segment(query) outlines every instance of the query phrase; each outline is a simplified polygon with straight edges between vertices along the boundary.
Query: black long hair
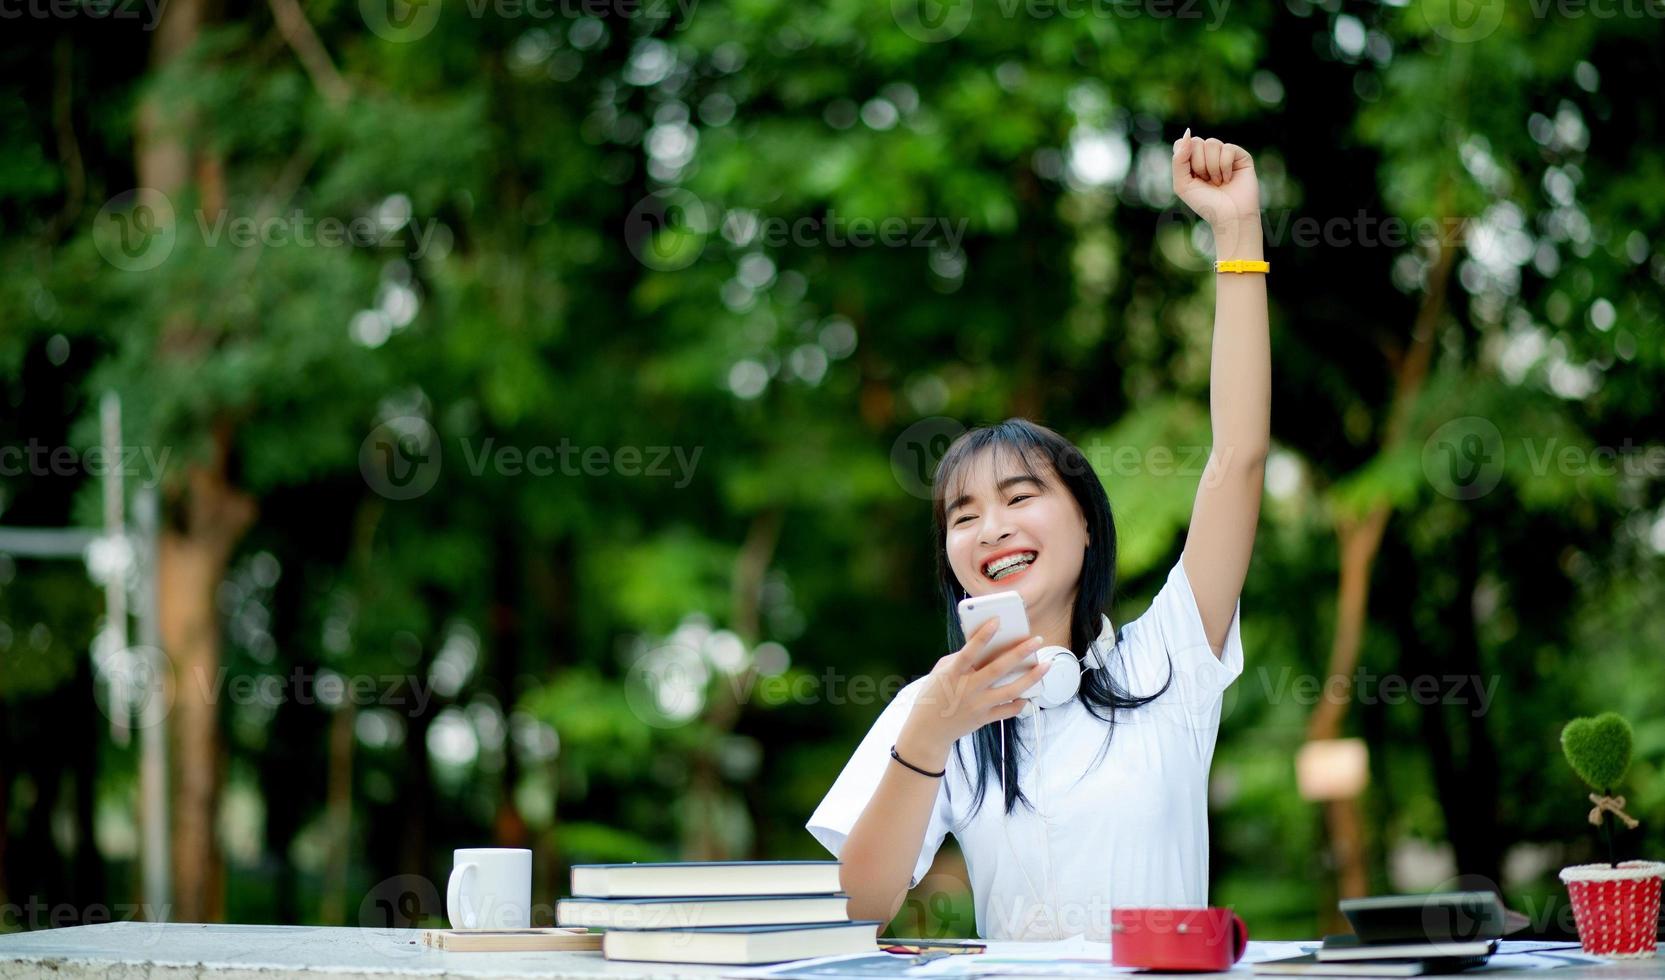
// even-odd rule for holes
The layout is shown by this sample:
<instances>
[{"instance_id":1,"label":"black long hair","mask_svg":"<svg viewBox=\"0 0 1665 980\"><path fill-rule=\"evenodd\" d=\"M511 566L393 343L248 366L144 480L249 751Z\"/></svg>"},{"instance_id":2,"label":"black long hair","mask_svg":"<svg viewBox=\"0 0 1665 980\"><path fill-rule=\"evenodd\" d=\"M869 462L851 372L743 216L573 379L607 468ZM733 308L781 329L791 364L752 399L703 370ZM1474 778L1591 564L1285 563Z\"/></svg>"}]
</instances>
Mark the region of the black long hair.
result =
<instances>
[{"instance_id":1,"label":"black long hair","mask_svg":"<svg viewBox=\"0 0 1665 980\"><path fill-rule=\"evenodd\" d=\"M1085 518L1089 537L1071 616L1070 649L1081 657L1098 637L1115 589L1116 534L1109 501L1101 482L1081 450L1054 430L1022 418L1008 418L1002 422L966 431L948 447L933 478L933 533L936 541L937 573L946 613L948 648L951 653L966 644L956 607L964 592L950 565L946 548L946 504L959 494L966 466L988 450L997 453L996 462L1007 460L1043 485L1061 486L1073 495ZM1006 726L993 721L973 733L976 779L972 814L981 807L990 780L1004 759L1005 812L1009 814L1020 799L1033 808L1018 786L1019 724ZM1139 698L1119 688L1107 670L1082 670L1077 694L1088 712L1108 724L1099 759L1108 748L1117 710L1138 708L1160 697L1172 683L1171 659L1168 679L1159 691ZM955 743L955 757L965 770L960 741ZM1107 660L1120 654L1120 630L1116 648L1108 653Z\"/></svg>"}]
</instances>

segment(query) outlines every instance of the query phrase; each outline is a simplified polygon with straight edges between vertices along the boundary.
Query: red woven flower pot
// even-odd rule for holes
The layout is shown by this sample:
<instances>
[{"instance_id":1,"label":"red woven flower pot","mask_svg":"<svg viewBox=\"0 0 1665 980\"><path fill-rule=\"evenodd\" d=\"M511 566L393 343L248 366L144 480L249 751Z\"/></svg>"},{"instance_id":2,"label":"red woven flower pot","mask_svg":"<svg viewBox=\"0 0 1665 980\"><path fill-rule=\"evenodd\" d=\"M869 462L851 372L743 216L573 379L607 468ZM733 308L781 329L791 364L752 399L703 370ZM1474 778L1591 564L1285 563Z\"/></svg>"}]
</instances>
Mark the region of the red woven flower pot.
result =
<instances>
[{"instance_id":1,"label":"red woven flower pot","mask_svg":"<svg viewBox=\"0 0 1665 980\"><path fill-rule=\"evenodd\" d=\"M1665 877L1665 863L1627 860L1616 867L1606 863L1587 864L1563 868L1558 874L1568 889L1581 946L1586 953L1615 958L1647 958L1656 954L1662 881Z\"/></svg>"}]
</instances>

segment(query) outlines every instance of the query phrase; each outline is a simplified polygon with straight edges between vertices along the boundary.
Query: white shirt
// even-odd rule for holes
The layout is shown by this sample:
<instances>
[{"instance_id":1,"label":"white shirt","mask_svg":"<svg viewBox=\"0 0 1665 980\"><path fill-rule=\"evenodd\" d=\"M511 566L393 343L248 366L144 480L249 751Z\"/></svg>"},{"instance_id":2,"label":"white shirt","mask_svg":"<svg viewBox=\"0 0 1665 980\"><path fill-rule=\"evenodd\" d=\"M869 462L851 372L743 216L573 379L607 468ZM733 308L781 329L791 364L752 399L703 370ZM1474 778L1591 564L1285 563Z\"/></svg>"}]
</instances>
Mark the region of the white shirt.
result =
<instances>
[{"instance_id":1,"label":"white shirt","mask_svg":"<svg viewBox=\"0 0 1665 980\"><path fill-rule=\"evenodd\" d=\"M1207 905L1208 860L1207 781L1225 690L1241 673L1240 601L1232 616L1222 656L1212 653L1182 561L1176 563L1148 611L1125 628L1108 666L1123 692L1144 697L1162 688L1172 661L1173 682L1165 693L1141 708L1116 710L1113 736L1105 749L1107 723L1088 713L1080 700L1016 721L1022 793L1044 814L1044 820L1021 801L1007 817L997 776L991 777L982 807L970 815L975 778L974 740L968 735L951 751L909 885L912 890L926 874L946 834L954 833L965 858L972 885L978 936L985 939L1053 939L1080 935L1108 942L1110 910L1115 907L1201 907ZM903 688L880 715L805 826L836 857L891 761L889 753L926 679L922 677ZM1105 617L1100 641L1116 642ZM927 915L936 914L929 896L925 896Z\"/></svg>"}]
</instances>

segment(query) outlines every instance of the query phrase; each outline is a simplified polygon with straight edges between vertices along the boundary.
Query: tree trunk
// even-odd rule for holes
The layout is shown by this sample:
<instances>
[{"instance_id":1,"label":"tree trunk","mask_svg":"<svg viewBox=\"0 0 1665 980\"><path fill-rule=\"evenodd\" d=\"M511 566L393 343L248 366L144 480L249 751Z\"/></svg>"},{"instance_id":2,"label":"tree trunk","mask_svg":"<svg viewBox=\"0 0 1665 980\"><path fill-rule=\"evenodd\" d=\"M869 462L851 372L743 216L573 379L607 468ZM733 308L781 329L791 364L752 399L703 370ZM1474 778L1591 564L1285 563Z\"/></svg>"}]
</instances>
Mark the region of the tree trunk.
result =
<instances>
[{"instance_id":1,"label":"tree trunk","mask_svg":"<svg viewBox=\"0 0 1665 980\"><path fill-rule=\"evenodd\" d=\"M1337 524L1340 558L1336 621L1329 666L1329 677L1350 677L1357 667L1368 617L1370 578L1390 511L1383 505L1361 520L1343 520ZM1325 825L1331 843L1337 898L1361 897L1369 893L1363 816L1357 797L1325 801L1324 808ZM1307 737L1312 740L1339 738L1348 700L1321 697L1309 720ZM1345 932L1345 925L1333 903L1326 903L1323 928L1327 932Z\"/></svg>"},{"instance_id":2,"label":"tree trunk","mask_svg":"<svg viewBox=\"0 0 1665 980\"><path fill-rule=\"evenodd\" d=\"M224 765L218 734L217 706L221 640L215 598L233 549L255 517L254 501L230 485L226 468L231 434L228 426L219 422L212 433L212 461L190 465L183 483L169 486L165 504L169 514L158 541L158 603L161 640L173 664L174 708L170 718L174 754L176 795L172 836L176 901L170 917L176 921L209 921L223 916L220 859L214 829ZM137 106L135 126L136 171L139 185L161 192L182 207L192 201L210 213L224 206L224 180L218 160L210 154L193 156L192 148L211 142L195 138L196 121L149 94ZM209 0L170 0L151 39L150 71L163 72L196 42L208 20ZM162 351L193 351L194 325L181 313L164 321Z\"/></svg>"},{"instance_id":3,"label":"tree trunk","mask_svg":"<svg viewBox=\"0 0 1665 980\"><path fill-rule=\"evenodd\" d=\"M178 499L181 521L163 531L159 543L159 622L161 638L174 667L172 726L176 787L173 833L175 900L173 921L216 921L223 918L223 868L214 830L224 766L218 728L221 634L215 598L233 549L255 517L254 500L227 484L224 471L229 431L222 425L215 435L217 449L212 462L194 465L188 472L188 485Z\"/></svg>"},{"instance_id":4,"label":"tree trunk","mask_svg":"<svg viewBox=\"0 0 1665 980\"><path fill-rule=\"evenodd\" d=\"M351 866L353 759L356 707L349 699L335 709L329 727L326 803L326 817L329 857L320 917L327 924L347 924L347 907L348 873Z\"/></svg>"},{"instance_id":5,"label":"tree trunk","mask_svg":"<svg viewBox=\"0 0 1665 980\"><path fill-rule=\"evenodd\" d=\"M1328 668L1330 677L1349 677L1357 667L1368 617L1370 579L1390 512L1387 505L1378 507L1362 519L1340 519L1337 524L1340 565L1338 576L1335 625ZM1348 700L1320 698L1309 720L1307 736L1310 740L1339 738Z\"/></svg>"}]
</instances>

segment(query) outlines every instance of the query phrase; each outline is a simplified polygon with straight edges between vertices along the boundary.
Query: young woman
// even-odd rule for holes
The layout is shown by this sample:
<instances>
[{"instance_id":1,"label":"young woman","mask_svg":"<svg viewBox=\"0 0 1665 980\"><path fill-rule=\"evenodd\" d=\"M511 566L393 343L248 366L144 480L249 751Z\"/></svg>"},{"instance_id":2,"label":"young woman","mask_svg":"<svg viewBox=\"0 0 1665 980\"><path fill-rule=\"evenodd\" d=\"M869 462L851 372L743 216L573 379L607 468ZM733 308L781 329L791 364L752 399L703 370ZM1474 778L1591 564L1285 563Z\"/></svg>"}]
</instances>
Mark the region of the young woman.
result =
<instances>
[{"instance_id":1,"label":"young woman","mask_svg":"<svg viewBox=\"0 0 1665 980\"><path fill-rule=\"evenodd\" d=\"M1115 533L1106 492L1079 449L1053 431L1018 418L965 433L949 448L934 478L934 517L951 652L888 704L808 822L807 829L839 859L851 917L889 921L929 867L946 833L957 836L971 877L978 935L988 939L1085 937L1107 941L1114 906L1206 906L1208 873L1207 780L1225 689L1244 669L1238 619L1240 594L1254 540L1269 436L1270 364L1265 283L1261 272L1219 271L1211 364L1212 449L1198 488L1183 553L1145 614L1118 631L1106 616L1115 583ZM1240 147L1189 135L1174 143L1173 174L1177 195L1213 226L1219 259L1263 260L1258 185L1251 158ZM988 646L993 623L963 638L956 613L960 598L1012 590L1022 595L1033 637L996 650ZM1027 656L1048 645L1062 646L1082 660L1076 697L1048 711L1032 704L1046 661L1001 685Z\"/></svg>"}]
</instances>

